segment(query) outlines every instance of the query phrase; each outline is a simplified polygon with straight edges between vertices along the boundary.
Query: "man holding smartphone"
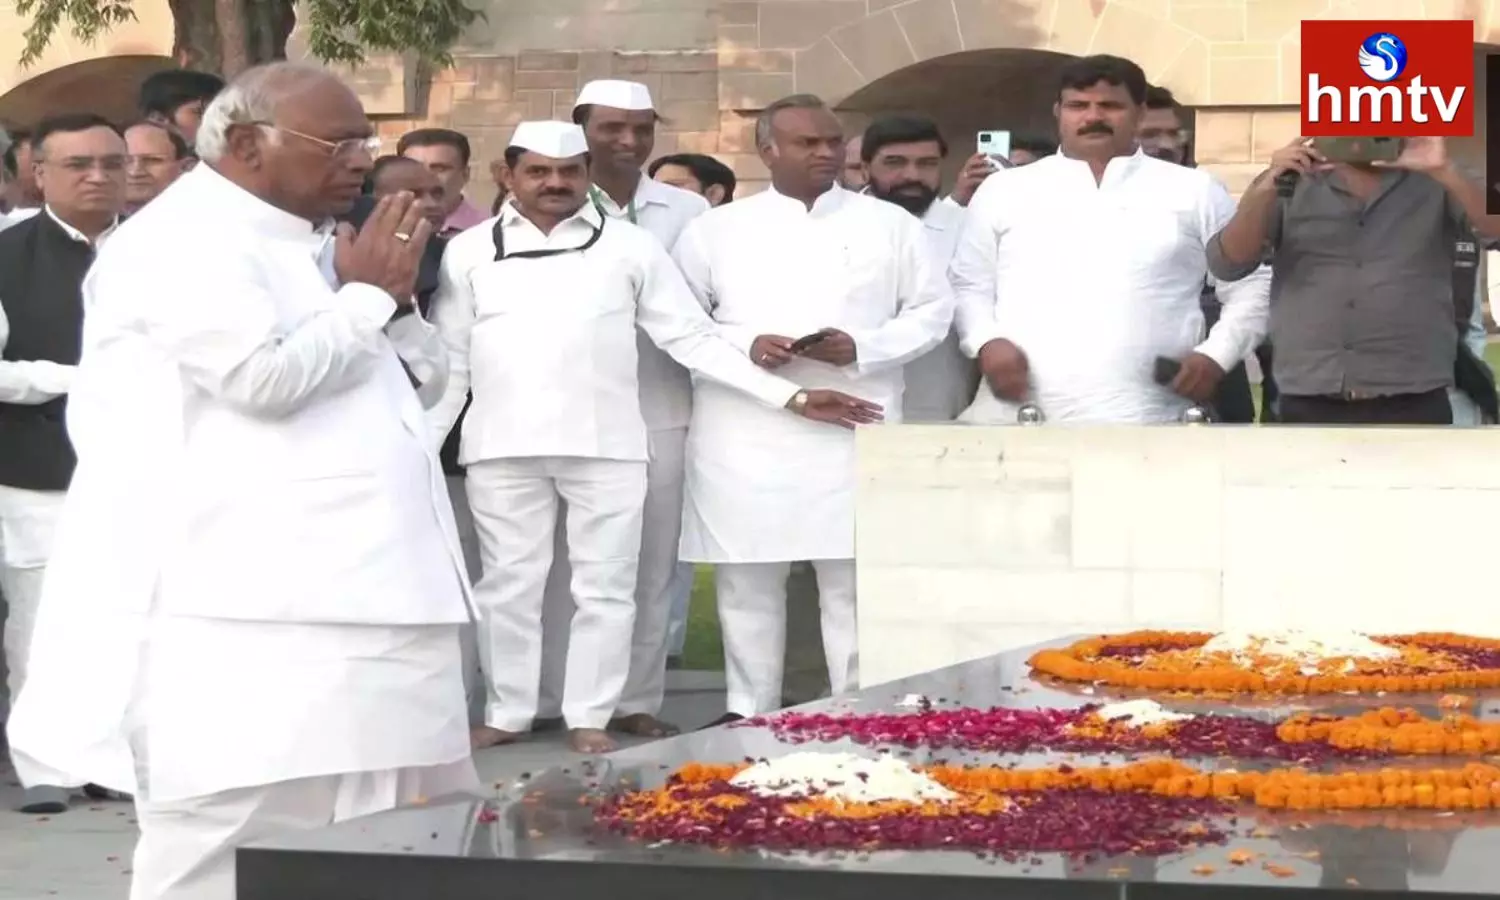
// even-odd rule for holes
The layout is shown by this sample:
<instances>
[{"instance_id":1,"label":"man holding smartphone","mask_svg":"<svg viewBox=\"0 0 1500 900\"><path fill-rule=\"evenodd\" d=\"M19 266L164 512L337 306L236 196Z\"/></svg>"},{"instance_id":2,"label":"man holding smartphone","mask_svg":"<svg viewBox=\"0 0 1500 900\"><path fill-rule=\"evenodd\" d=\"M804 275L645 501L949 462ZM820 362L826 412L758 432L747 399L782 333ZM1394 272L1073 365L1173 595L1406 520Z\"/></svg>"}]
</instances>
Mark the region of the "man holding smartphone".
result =
<instances>
[{"instance_id":1,"label":"man holding smartphone","mask_svg":"<svg viewBox=\"0 0 1500 900\"><path fill-rule=\"evenodd\" d=\"M1263 337L1267 285L1261 276L1223 287L1224 315L1204 338L1199 300L1207 270L1203 247L1233 214L1234 205L1223 185L1204 172L1168 163L1141 152L1136 139L1148 88L1143 70L1130 60L1101 54L1072 61L1060 70L1056 109L1062 153L988 179L973 199L950 272L958 303L957 321L965 352L975 356L988 384L961 418L971 422L1015 424L1026 404L1039 407L1049 422L1131 424L1174 423L1193 405L1211 400L1225 371L1244 358ZM1168 386L1152 378L1156 356L1180 364Z\"/></svg>"},{"instance_id":2,"label":"man holding smartphone","mask_svg":"<svg viewBox=\"0 0 1500 900\"><path fill-rule=\"evenodd\" d=\"M772 182L766 191L709 211L688 225L673 252L688 283L710 315L755 363L809 389L837 387L886 408L889 420L898 421L904 366L941 342L951 326L952 301L946 279L930 263L919 222L896 206L836 185L846 145L838 119L821 99L804 93L768 104L756 123L756 141ZM788 576L792 562L811 561L817 577L824 645L832 690L836 695L858 687L854 533L854 435L770 412L701 378L694 383L693 418L689 429L682 557L715 565L728 688L728 720L771 712L781 704Z\"/></svg>"},{"instance_id":3,"label":"man holding smartphone","mask_svg":"<svg viewBox=\"0 0 1500 900\"><path fill-rule=\"evenodd\" d=\"M1256 268L1269 249L1275 283L1268 327L1275 355L1280 421L1301 424L1453 424L1448 390L1454 384L1457 355L1454 285L1455 248L1477 235L1482 242L1500 237L1500 218L1486 214L1484 189L1457 170L1442 138L1410 138L1391 159L1372 158L1389 146L1381 142L1322 142L1300 137L1272 154L1269 168L1246 190L1233 217L1208 245L1209 265L1216 277L1234 279Z\"/></svg>"}]
</instances>

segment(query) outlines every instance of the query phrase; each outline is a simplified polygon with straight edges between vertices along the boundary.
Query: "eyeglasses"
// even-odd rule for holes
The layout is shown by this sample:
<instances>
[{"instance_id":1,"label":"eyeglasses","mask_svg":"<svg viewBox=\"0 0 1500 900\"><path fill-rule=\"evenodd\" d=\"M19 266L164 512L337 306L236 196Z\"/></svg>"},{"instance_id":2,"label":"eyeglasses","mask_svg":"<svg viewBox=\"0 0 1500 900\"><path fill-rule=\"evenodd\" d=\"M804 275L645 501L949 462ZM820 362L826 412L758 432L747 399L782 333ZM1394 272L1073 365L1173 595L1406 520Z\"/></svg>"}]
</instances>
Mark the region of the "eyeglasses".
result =
<instances>
[{"instance_id":1,"label":"eyeglasses","mask_svg":"<svg viewBox=\"0 0 1500 900\"><path fill-rule=\"evenodd\" d=\"M381 138L374 136L359 138L352 138L340 141L331 141L265 121L258 121L249 124L291 135L322 147L329 151L330 155L336 157L350 156L362 152L372 157L378 156L382 146Z\"/></svg>"}]
</instances>

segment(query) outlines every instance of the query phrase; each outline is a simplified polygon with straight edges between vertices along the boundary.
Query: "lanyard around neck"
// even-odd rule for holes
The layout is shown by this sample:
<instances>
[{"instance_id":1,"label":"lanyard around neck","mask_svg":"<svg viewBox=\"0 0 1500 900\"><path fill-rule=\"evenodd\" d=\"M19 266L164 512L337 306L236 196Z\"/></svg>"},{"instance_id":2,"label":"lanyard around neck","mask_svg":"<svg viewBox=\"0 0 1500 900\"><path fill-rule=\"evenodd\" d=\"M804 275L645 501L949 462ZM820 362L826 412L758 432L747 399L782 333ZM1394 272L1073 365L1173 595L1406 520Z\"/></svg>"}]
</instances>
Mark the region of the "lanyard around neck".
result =
<instances>
[{"instance_id":1,"label":"lanyard around neck","mask_svg":"<svg viewBox=\"0 0 1500 900\"><path fill-rule=\"evenodd\" d=\"M591 185L589 190L591 198L602 213L604 211L606 195L596 186ZM626 210L627 220L633 224L638 224L635 194L640 190L638 185L637 190L633 193Z\"/></svg>"},{"instance_id":2,"label":"lanyard around neck","mask_svg":"<svg viewBox=\"0 0 1500 900\"><path fill-rule=\"evenodd\" d=\"M492 228L492 238L495 248L495 254L493 260L497 262L509 259L530 259L543 258L584 251L593 246L601 237L603 228L609 217L600 210L600 225L594 229L588 240L578 247L530 250L507 254L504 245L504 218L498 219Z\"/></svg>"}]
</instances>

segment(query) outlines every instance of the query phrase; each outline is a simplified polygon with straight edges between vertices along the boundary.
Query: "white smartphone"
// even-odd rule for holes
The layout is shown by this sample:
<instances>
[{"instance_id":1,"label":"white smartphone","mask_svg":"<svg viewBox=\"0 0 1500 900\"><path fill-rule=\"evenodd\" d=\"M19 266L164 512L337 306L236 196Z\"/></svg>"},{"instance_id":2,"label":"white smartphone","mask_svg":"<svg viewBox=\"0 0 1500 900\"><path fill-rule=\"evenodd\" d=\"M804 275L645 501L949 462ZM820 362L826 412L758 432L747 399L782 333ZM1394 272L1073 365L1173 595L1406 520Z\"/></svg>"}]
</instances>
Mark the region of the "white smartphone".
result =
<instances>
[{"instance_id":1,"label":"white smartphone","mask_svg":"<svg viewBox=\"0 0 1500 900\"><path fill-rule=\"evenodd\" d=\"M1012 136L1010 131L1005 130L978 131L976 144L978 153L985 156L991 161L992 167L997 169L1010 167L1011 142Z\"/></svg>"}]
</instances>

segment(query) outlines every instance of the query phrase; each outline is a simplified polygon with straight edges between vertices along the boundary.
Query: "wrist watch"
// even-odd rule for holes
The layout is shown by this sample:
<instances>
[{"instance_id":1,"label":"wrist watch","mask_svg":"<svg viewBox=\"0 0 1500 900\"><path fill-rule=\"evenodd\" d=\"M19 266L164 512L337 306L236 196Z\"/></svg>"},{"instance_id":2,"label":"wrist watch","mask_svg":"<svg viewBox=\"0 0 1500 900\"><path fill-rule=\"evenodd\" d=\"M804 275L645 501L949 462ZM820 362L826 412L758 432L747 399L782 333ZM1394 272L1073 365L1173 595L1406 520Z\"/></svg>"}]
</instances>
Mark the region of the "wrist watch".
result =
<instances>
[{"instance_id":1,"label":"wrist watch","mask_svg":"<svg viewBox=\"0 0 1500 900\"><path fill-rule=\"evenodd\" d=\"M800 414L804 412L808 402L809 397L806 390L800 390L793 395L787 407L795 413Z\"/></svg>"}]
</instances>

